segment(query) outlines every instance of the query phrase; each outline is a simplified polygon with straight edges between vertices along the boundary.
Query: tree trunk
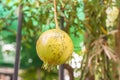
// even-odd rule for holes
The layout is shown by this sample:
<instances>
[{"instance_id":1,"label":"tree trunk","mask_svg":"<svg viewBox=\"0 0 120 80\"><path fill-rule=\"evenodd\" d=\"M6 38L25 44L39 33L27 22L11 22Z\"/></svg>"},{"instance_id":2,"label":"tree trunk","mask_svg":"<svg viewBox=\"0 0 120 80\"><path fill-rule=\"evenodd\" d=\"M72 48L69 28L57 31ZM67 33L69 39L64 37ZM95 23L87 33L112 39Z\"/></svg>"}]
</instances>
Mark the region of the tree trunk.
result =
<instances>
[{"instance_id":1,"label":"tree trunk","mask_svg":"<svg viewBox=\"0 0 120 80\"><path fill-rule=\"evenodd\" d=\"M115 74L114 73L115 80L120 80L120 14L119 12L118 20L117 29L118 31L115 35L115 48L116 54L118 58L117 64L119 65L117 66L118 65L113 65L113 70ZM119 8L119 10L120 10L120 9Z\"/></svg>"}]
</instances>

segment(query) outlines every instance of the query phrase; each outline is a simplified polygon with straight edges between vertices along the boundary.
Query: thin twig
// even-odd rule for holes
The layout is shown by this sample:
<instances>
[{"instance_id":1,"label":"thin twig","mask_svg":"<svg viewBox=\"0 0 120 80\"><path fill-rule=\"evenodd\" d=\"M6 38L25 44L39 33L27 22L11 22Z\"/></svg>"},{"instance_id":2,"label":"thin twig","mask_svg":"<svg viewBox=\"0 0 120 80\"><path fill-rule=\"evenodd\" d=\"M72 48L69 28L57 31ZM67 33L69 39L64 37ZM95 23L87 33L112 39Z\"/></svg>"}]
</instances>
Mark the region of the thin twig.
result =
<instances>
[{"instance_id":1,"label":"thin twig","mask_svg":"<svg viewBox=\"0 0 120 80\"><path fill-rule=\"evenodd\" d=\"M59 29L58 25L57 16L57 12L56 8L57 10L56 5L56 0L53 0L54 4L54 16L56 27L56 29Z\"/></svg>"}]
</instances>

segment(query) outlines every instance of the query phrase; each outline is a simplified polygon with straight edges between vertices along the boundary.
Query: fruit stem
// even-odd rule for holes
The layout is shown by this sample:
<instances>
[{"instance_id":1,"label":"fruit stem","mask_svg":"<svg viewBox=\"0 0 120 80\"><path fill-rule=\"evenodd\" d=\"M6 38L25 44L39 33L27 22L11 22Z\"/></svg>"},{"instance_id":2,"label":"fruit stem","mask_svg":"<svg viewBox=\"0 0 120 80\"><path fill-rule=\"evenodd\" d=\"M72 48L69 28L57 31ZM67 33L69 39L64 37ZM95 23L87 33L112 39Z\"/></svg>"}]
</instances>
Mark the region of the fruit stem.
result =
<instances>
[{"instance_id":1,"label":"fruit stem","mask_svg":"<svg viewBox=\"0 0 120 80\"><path fill-rule=\"evenodd\" d=\"M56 26L56 29L59 29L58 24L57 17L56 4L56 0L53 0L54 4L54 18Z\"/></svg>"}]
</instances>

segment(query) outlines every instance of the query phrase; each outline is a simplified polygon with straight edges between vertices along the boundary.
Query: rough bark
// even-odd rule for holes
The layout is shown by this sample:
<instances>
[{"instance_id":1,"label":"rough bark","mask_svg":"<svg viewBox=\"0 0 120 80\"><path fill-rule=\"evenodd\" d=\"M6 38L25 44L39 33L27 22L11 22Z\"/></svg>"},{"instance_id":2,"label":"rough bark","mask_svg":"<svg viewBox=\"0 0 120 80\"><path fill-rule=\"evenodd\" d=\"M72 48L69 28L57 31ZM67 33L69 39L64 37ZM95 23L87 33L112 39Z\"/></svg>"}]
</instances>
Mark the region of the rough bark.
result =
<instances>
[{"instance_id":1,"label":"rough bark","mask_svg":"<svg viewBox=\"0 0 120 80\"><path fill-rule=\"evenodd\" d=\"M117 57L118 55L120 59L120 14L119 12L118 20L117 29L118 31L115 35L115 48L117 55Z\"/></svg>"},{"instance_id":2,"label":"rough bark","mask_svg":"<svg viewBox=\"0 0 120 80\"><path fill-rule=\"evenodd\" d=\"M116 54L118 58L117 64L119 65L117 66L118 65L113 65L113 70L115 74L114 73L115 80L120 80L119 76L120 78L120 75L117 74L120 73L120 14L119 12L118 21L117 28L118 31L115 35L115 48ZM115 62L114 64L116 64ZM119 8L119 10L120 10L120 9Z\"/></svg>"}]
</instances>

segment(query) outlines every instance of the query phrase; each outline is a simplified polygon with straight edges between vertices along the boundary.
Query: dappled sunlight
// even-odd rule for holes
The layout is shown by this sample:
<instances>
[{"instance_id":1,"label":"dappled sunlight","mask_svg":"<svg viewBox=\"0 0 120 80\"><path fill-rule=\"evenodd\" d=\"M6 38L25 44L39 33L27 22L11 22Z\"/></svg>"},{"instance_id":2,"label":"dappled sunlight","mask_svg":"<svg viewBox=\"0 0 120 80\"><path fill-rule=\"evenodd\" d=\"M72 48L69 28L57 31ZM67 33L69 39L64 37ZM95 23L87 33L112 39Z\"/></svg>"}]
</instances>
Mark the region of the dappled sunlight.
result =
<instances>
[{"instance_id":1,"label":"dappled sunlight","mask_svg":"<svg viewBox=\"0 0 120 80\"><path fill-rule=\"evenodd\" d=\"M6 43L2 44L2 49L1 50L3 58L3 61L6 63L12 63L13 65L14 62L15 57L14 59L15 56L15 51L16 47L15 49L15 43L9 44L4 44Z\"/></svg>"}]
</instances>

